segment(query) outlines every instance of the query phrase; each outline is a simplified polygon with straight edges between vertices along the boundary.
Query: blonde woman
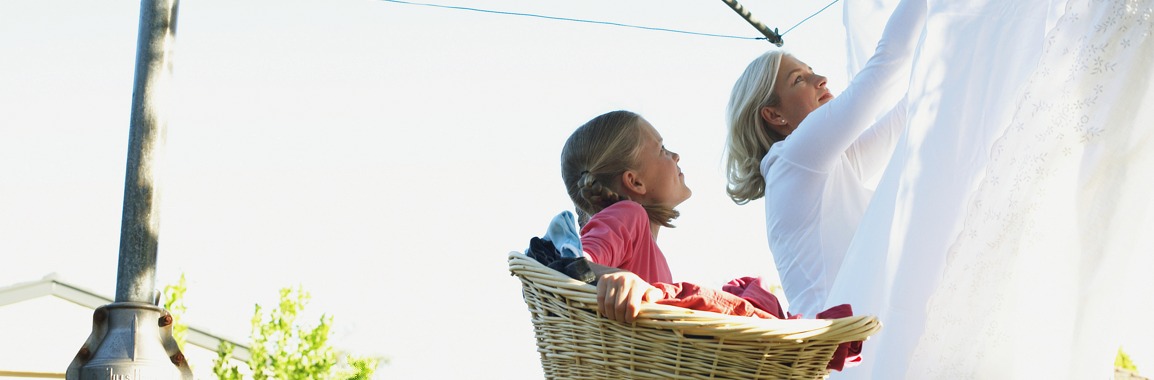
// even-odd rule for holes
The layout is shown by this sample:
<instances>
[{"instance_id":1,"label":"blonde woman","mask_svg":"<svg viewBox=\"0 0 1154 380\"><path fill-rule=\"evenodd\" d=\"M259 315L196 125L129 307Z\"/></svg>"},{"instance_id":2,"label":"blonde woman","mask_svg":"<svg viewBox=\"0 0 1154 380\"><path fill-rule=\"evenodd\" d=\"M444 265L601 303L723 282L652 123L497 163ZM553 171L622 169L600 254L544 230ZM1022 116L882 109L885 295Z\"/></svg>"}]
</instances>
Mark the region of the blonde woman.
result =
<instances>
[{"instance_id":1,"label":"blonde woman","mask_svg":"<svg viewBox=\"0 0 1154 380\"><path fill-rule=\"evenodd\" d=\"M826 79L797 58L780 50L766 52L751 62L735 84L728 105L726 163L729 195L738 205L765 197L767 238L784 288L791 313L811 317L822 309L848 246L872 194L866 183L884 167L905 124L904 100L896 105L881 101L879 94L895 86L900 86L909 75L908 66L925 21L926 0L904 0L898 5L888 21L875 53L836 100L826 86ZM872 118L889 107L894 108L875 125Z\"/></svg>"}]
</instances>

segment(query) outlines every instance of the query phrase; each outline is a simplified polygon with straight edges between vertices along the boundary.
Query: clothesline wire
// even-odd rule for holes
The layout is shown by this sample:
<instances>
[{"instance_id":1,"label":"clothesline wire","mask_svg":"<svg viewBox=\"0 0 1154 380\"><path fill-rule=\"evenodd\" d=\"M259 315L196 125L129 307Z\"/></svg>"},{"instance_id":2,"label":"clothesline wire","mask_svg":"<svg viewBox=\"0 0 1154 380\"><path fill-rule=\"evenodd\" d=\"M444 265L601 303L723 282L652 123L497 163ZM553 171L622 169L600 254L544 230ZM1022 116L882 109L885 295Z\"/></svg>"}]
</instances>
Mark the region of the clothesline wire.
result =
<instances>
[{"instance_id":1,"label":"clothesline wire","mask_svg":"<svg viewBox=\"0 0 1154 380\"><path fill-rule=\"evenodd\" d=\"M835 0L830 3L821 9L809 16L799 22L782 33L780 34L783 36L787 34L794 29L812 18L823 12L830 7L836 3L841 0Z\"/></svg>"},{"instance_id":2,"label":"clothesline wire","mask_svg":"<svg viewBox=\"0 0 1154 380\"><path fill-rule=\"evenodd\" d=\"M643 26L613 22L581 19L542 15L529 13L502 11L468 7L437 4L398 0L378 0L385 2L409 5L421 6L496 14L515 16L538 18L552 20L596 24L655 31L676 33L710 37L738 39L753 40L766 40L766 37L750 37L697 32L665 28ZM781 34L783 36L815 16L823 12L839 0L835 0L820 10L804 19Z\"/></svg>"},{"instance_id":3,"label":"clothesline wire","mask_svg":"<svg viewBox=\"0 0 1154 380\"><path fill-rule=\"evenodd\" d=\"M764 37L749 37L697 32L688 31L673 29L643 26L612 22L580 19L516 12L500 11L467 7L425 3L397 0L379 0L386 2L439 8L460 10L516 16L531 17L553 20L597 24L630 28L695 35L708 37L712 37L753 40L764 40Z\"/></svg>"}]
</instances>

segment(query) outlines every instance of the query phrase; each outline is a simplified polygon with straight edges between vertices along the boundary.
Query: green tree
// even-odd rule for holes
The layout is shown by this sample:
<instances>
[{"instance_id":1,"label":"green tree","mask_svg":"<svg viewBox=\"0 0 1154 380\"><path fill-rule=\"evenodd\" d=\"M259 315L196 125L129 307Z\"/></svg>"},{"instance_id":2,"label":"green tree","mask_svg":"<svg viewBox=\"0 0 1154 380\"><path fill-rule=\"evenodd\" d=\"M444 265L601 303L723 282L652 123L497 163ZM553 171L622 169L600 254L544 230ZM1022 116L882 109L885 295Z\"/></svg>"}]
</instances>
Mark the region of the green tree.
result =
<instances>
[{"instance_id":1,"label":"green tree","mask_svg":"<svg viewBox=\"0 0 1154 380\"><path fill-rule=\"evenodd\" d=\"M218 357L214 362L213 373L221 380L240 380L243 378L240 373L238 367L229 363L234 347L233 345L226 341L221 341L217 349Z\"/></svg>"},{"instance_id":2,"label":"green tree","mask_svg":"<svg viewBox=\"0 0 1154 380\"><path fill-rule=\"evenodd\" d=\"M309 328L297 324L296 319L311 297L299 287L295 293L289 288L281 289L279 306L273 309L266 318L262 313L262 307L257 303L252 321L251 348L252 357L248 363L255 379L310 379L369 380L379 365L388 362L387 358L340 355L328 344L333 317L322 315L317 327ZM182 316L187 310L184 299L187 288L185 275L181 274L178 283L164 286L165 308L173 317L173 336L183 351L189 329ZM223 340L217 350L218 356L214 361L213 372L220 380L244 380L239 367L230 363L235 346Z\"/></svg>"},{"instance_id":3,"label":"green tree","mask_svg":"<svg viewBox=\"0 0 1154 380\"><path fill-rule=\"evenodd\" d=\"M388 362L384 359L358 356L345 356L347 362L348 368L338 374L337 379L354 380L366 380L370 379L378 366L381 362Z\"/></svg>"},{"instance_id":4,"label":"green tree","mask_svg":"<svg viewBox=\"0 0 1154 380\"><path fill-rule=\"evenodd\" d=\"M184 351L188 330L188 326L183 320L183 315L187 310L184 300L184 296L187 289L185 275L182 273L177 284L172 284L165 286L163 292L165 300L164 309L168 311L173 318L172 331L173 336L181 350Z\"/></svg>"},{"instance_id":5,"label":"green tree","mask_svg":"<svg viewBox=\"0 0 1154 380\"><path fill-rule=\"evenodd\" d=\"M1132 361L1131 358L1119 347L1115 362L1115 367L1121 369L1127 370L1135 373L1139 372L1136 366Z\"/></svg>"},{"instance_id":6,"label":"green tree","mask_svg":"<svg viewBox=\"0 0 1154 380\"><path fill-rule=\"evenodd\" d=\"M248 364L254 380L281 379L370 379L381 359L345 356L347 368L338 368L338 353L328 344L333 317L322 315L316 326L305 326L297 323L297 318L310 300L310 295L299 287L295 292L290 288L280 289L280 303L265 315L261 306L257 304L253 315L249 349L251 356ZM223 341L218 350L218 358L214 362L214 372L221 380L240 380L242 377L238 368L229 362L234 347Z\"/></svg>"}]
</instances>

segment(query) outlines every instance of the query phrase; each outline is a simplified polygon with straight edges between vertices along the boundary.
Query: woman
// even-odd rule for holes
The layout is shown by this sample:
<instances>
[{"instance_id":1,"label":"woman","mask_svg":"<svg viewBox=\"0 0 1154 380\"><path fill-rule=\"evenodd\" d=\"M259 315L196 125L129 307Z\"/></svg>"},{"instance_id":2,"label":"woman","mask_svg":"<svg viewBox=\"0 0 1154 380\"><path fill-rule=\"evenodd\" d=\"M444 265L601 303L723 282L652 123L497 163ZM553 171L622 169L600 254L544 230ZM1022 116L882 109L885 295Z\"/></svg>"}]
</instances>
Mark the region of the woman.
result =
<instances>
[{"instance_id":1,"label":"woman","mask_svg":"<svg viewBox=\"0 0 1154 380\"><path fill-rule=\"evenodd\" d=\"M879 94L903 83L908 76L908 65L924 24L926 5L924 0L906 0L899 4L889 19L875 53L842 94L836 100L826 87L826 79L796 58L779 50L764 53L749 65L734 86L728 106L728 129L726 159L728 183L727 191L736 203L742 204L765 197L767 236L792 314L811 316L822 310L834 278L872 193L866 182L883 168L905 124L904 100L895 106L882 100ZM888 107L894 108L871 129L874 118Z\"/></svg>"}]
</instances>

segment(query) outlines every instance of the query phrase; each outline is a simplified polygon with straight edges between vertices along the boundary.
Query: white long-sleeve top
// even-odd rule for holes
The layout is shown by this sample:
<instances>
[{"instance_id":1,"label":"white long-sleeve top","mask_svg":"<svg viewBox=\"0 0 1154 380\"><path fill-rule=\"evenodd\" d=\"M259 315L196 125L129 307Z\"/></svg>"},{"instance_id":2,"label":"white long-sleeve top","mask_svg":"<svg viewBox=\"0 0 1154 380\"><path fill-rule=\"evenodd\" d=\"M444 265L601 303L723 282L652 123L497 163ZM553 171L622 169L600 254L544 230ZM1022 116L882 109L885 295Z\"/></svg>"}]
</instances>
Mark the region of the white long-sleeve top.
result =
<instances>
[{"instance_id":1,"label":"white long-sleeve top","mask_svg":"<svg viewBox=\"0 0 1154 380\"><path fill-rule=\"evenodd\" d=\"M925 0L903 0L890 17L874 55L841 95L811 112L791 135L773 145L761 162L761 173L766 181L765 196L767 239L792 313L812 317L821 310L855 231L872 195L866 182L885 166L906 123L905 100L895 106L879 100L878 92L906 83L910 61L925 20L926 10ZM870 127L873 117L891 106L891 111Z\"/></svg>"}]
</instances>

